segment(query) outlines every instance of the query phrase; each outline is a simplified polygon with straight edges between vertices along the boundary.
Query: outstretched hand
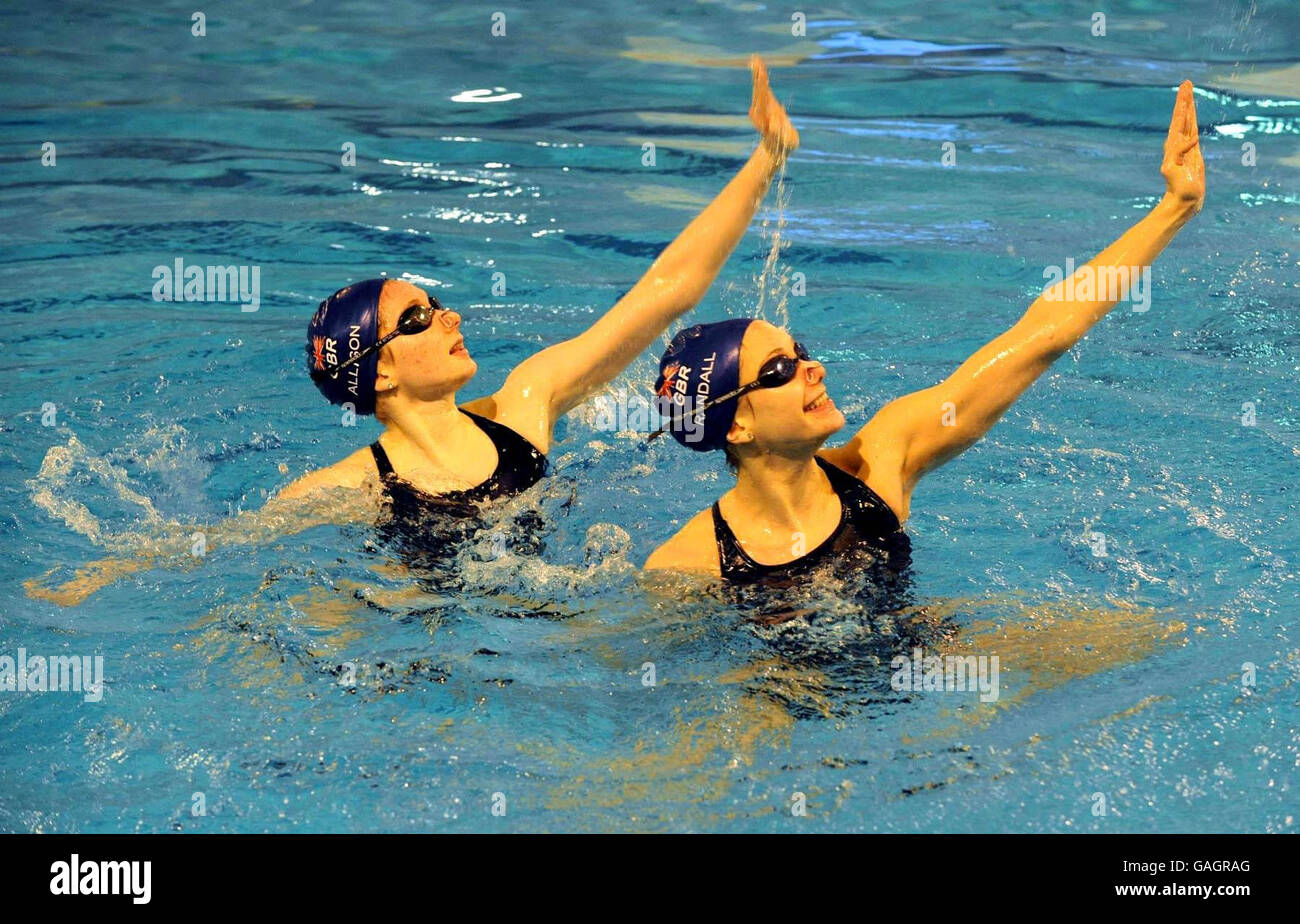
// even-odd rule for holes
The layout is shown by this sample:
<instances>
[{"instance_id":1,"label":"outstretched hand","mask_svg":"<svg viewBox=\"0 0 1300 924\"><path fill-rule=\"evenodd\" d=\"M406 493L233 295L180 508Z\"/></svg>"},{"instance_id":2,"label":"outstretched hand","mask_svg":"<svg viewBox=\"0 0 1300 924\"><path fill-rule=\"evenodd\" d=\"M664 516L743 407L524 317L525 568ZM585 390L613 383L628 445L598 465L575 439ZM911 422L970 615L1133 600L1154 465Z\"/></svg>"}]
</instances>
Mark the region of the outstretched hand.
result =
<instances>
[{"instance_id":1,"label":"outstretched hand","mask_svg":"<svg viewBox=\"0 0 1300 924\"><path fill-rule=\"evenodd\" d=\"M758 55L753 55L749 61L753 79L752 100L749 115L751 120L762 136L763 143L773 155L782 160L792 151L798 147L799 135L791 123L784 108L773 95L769 85L766 67Z\"/></svg>"},{"instance_id":2,"label":"outstretched hand","mask_svg":"<svg viewBox=\"0 0 1300 924\"><path fill-rule=\"evenodd\" d=\"M1164 149L1162 172L1167 184L1166 197L1186 208L1194 215L1202 206L1205 194L1204 164L1199 144L1199 133L1196 116L1193 87L1190 81L1184 80L1179 88Z\"/></svg>"}]
</instances>

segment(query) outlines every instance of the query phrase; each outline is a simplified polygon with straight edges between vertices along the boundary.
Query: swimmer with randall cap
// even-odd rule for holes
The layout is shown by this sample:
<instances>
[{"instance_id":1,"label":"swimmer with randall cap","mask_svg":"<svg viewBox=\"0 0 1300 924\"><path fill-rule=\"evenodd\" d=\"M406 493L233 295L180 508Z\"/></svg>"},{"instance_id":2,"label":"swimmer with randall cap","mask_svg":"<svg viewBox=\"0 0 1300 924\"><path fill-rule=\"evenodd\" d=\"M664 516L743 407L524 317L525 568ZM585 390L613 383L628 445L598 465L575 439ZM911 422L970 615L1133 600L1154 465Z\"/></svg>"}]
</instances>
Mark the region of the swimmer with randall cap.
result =
<instances>
[{"instance_id":1,"label":"swimmer with randall cap","mask_svg":"<svg viewBox=\"0 0 1300 924\"><path fill-rule=\"evenodd\" d=\"M676 319L699 303L745 231L772 180L800 139L770 88L765 65L753 56L750 118L762 139L740 171L657 258L635 286L585 332L535 353L513 369L496 393L458 405L456 393L472 379L478 367L460 331L461 314L415 285L396 279L369 279L340 289L320 304L309 325L305 364L314 384L329 401L378 418L386 428L376 442L292 482L258 511L249 511L206 531L207 546L257 542L324 522L348 522L387 510L389 517L425 525L424 513L471 517L481 502L523 491L543 476L556 421L617 376ZM193 564L187 545L144 551L129 559L111 558L79 569L74 579L54 589L30 579L26 585L29 595L69 606L124 575L153 567ZM334 491L350 489L342 505Z\"/></svg>"},{"instance_id":2,"label":"swimmer with randall cap","mask_svg":"<svg viewBox=\"0 0 1300 924\"><path fill-rule=\"evenodd\" d=\"M945 382L889 402L843 446L825 450L822 445L847 423L827 391L825 367L787 333L762 320L733 320L696 326L678 333L663 356L656 390L669 411L666 429L683 445L701 452L723 449L737 476L736 485L651 554L644 567L710 574L739 583L791 578L829 559L904 568L911 552L904 528L913 491L920 478L972 446L1049 366L1087 333L1127 293L1107 292L1088 299L1074 297L1073 277L1046 289L1015 325L972 355ZM1164 148L1165 195L1144 217L1075 275L1114 267L1148 267L1202 205L1206 189L1192 86L1187 80L1180 86Z\"/></svg>"}]
</instances>

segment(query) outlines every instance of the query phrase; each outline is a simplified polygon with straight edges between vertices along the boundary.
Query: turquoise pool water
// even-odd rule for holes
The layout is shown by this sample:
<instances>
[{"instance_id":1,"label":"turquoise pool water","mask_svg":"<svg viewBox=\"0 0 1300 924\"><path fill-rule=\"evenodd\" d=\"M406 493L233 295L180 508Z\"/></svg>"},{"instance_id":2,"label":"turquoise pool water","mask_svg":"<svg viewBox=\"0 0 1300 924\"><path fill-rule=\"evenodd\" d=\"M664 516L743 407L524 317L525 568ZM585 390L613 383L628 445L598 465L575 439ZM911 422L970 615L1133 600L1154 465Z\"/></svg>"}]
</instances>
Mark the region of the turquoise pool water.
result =
<instances>
[{"instance_id":1,"label":"turquoise pool water","mask_svg":"<svg viewBox=\"0 0 1300 924\"><path fill-rule=\"evenodd\" d=\"M1069 3L945 6L937 16L900 1L806 9L806 36L792 36L790 11L751 3L615 3L505 7L505 36L491 35L493 4L225 4L192 36L191 8L168 3L134 11L80 3L0 9L3 78L0 294L7 373L1 395L0 654L103 656L103 698L0 691L0 831L1286 831L1295 829L1297 748L1296 521L1300 115L1300 8L1288 3L1148 2L1109 10L1104 37ZM889 657L914 628L817 585L781 603L798 617L774 623L709 592L647 593L635 570L656 544L726 487L722 462L602 429L590 406L567 419L551 458L558 475L519 503L546 519L545 550L530 555L484 534L449 556L461 587L421 579L361 528L315 530L249 546L214 548L182 570L142 570L71 608L28 597L22 583L186 538L375 437L373 420L346 429L303 374L303 329L318 300L347 281L383 272L429 285L459 309L481 373L464 398L486 393L527 353L585 328L735 171L752 146L746 54L761 51L804 141L787 168L782 211L775 193L695 317L708 321L764 307L827 362L830 390L853 424L891 397L932 384L1018 317L1043 284L1043 267L1091 257L1161 195L1160 149L1177 82L1195 81L1208 183L1206 208L1157 263L1149 311L1121 306L1042 378L979 446L923 482L913 500L914 598L926 642L1001 659L1001 697L891 689ZM175 262L260 267L260 305L153 301L153 268ZM655 358L649 351L611 390L649 390ZM779 281L803 272L807 295L785 298ZM759 282L779 227L778 267Z\"/></svg>"}]
</instances>

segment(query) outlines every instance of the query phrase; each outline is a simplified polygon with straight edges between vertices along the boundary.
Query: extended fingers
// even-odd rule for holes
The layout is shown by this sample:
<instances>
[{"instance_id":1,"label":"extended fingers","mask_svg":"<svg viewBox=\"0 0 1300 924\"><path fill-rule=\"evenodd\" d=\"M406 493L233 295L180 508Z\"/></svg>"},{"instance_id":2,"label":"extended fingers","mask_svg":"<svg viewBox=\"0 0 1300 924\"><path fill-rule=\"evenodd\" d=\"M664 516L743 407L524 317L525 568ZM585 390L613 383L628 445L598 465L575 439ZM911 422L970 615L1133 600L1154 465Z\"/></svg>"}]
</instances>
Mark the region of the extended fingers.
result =
<instances>
[{"instance_id":1,"label":"extended fingers","mask_svg":"<svg viewBox=\"0 0 1300 924\"><path fill-rule=\"evenodd\" d=\"M1183 136L1194 136L1198 133L1193 86L1189 80L1184 80L1179 87L1175 109L1175 117L1171 125L1171 129L1176 125Z\"/></svg>"},{"instance_id":2,"label":"extended fingers","mask_svg":"<svg viewBox=\"0 0 1300 924\"><path fill-rule=\"evenodd\" d=\"M1186 154L1198 146L1199 142L1199 130L1197 125L1193 87L1190 81L1184 80L1179 87L1178 104L1181 110L1181 128L1182 138L1177 150L1178 163L1182 164Z\"/></svg>"},{"instance_id":3,"label":"extended fingers","mask_svg":"<svg viewBox=\"0 0 1300 924\"><path fill-rule=\"evenodd\" d=\"M1188 154L1198 148L1199 144L1199 138L1195 136L1189 139L1182 139L1175 148L1172 141L1167 151L1166 163L1171 162L1179 166L1183 166Z\"/></svg>"},{"instance_id":4,"label":"extended fingers","mask_svg":"<svg viewBox=\"0 0 1300 924\"><path fill-rule=\"evenodd\" d=\"M1181 93L1185 87L1187 102L1187 125L1186 129L1189 134L1194 137L1198 136L1199 132L1197 120L1194 90L1190 81L1184 81L1180 89Z\"/></svg>"},{"instance_id":5,"label":"extended fingers","mask_svg":"<svg viewBox=\"0 0 1300 924\"><path fill-rule=\"evenodd\" d=\"M1181 160L1182 155L1189 149L1189 141L1194 143L1198 136L1195 115L1194 95L1190 81L1183 81L1178 90L1165 143L1166 157L1175 157Z\"/></svg>"},{"instance_id":6,"label":"extended fingers","mask_svg":"<svg viewBox=\"0 0 1300 924\"><path fill-rule=\"evenodd\" d=\"M768 91L768 77L765 65L760 57L756 55L751 55L750 62L750 68L752 73L754 96L755 100L759 99L761 95L765 95Z\"/></svg>"}]
</instances>

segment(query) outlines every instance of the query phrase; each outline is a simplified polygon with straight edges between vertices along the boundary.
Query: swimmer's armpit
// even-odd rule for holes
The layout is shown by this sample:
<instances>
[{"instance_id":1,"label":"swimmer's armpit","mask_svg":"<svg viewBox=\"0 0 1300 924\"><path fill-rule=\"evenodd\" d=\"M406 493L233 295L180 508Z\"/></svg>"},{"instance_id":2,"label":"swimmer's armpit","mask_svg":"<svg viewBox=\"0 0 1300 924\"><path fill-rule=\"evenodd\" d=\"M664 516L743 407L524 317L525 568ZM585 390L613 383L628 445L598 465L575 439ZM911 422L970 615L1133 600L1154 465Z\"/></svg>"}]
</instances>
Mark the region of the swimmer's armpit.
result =
<instances>
[{"instance_id":1,"label":"swimmer's armpit","mask_svg":"<svg viewBox=\"0 0 1300 924\"><path fill-rule=\"evenodd\" d=\"M921 476L948 461L979 440L1030 385L1122 299L1138 288L1138 280L1149 281L1151 265L1182 227L1199 211L1205 194L1204 166L1200 154L1192 84L1186 81L1180 86L1164 148L1161 170L1166 182L1166 194L1152 210L1106 249L1068 278L1048 288L1034 301L1019 322L972 355L944 382L886 404L847 446L825 453L838 465L859 472L904 520L909 510L911 492Z\"/></svg>"}]
</instances>

